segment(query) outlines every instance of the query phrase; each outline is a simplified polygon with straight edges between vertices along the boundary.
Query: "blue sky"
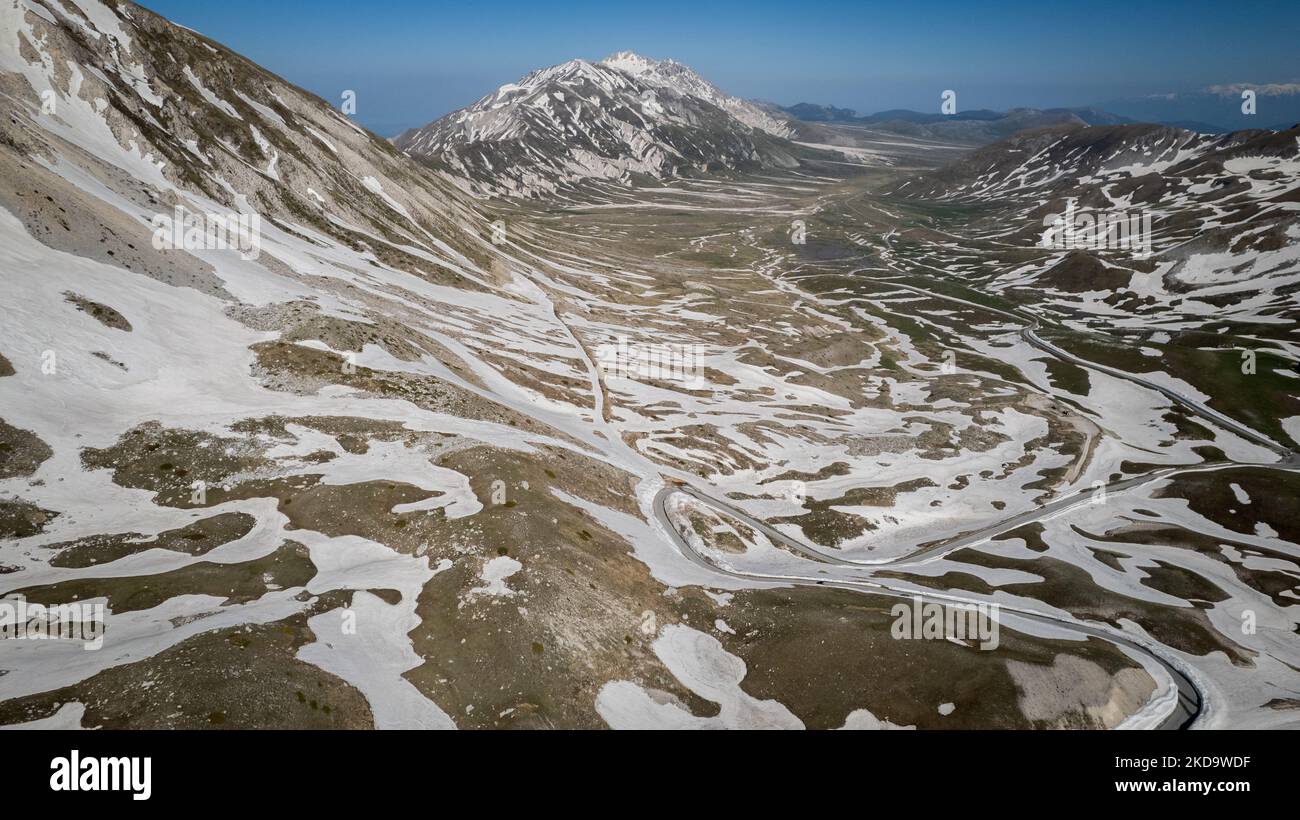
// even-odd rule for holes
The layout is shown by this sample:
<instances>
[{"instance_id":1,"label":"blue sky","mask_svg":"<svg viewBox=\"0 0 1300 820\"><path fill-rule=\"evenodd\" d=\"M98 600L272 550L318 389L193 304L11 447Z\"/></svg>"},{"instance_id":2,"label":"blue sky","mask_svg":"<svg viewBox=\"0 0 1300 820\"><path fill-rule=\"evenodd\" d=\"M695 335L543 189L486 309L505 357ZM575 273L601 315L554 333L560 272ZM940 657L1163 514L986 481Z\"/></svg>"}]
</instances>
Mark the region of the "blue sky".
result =
<instances>
[{"instance_id":1,"label":"blue sky","mask_svg":"<svg viewBox=\"0 0 1300 820\"><path fill-rule=\"evenodd\" d=\"M1051 2L808 0L732 2L645 0L633 3L535 0L347 2L343 0L144 0L145 6L229 46L294 83L334 102L345 88L357 91L357 119L382 135L425 123L535 69L577 57L597 59L624 48L684 62L730 93L788 104L804 101L832 104L868 112L890 108L937 109L942 89L957 90L959 109L1083 105L1131 95L1193 90L1215 83L1300 82L1300 1L1269 2L1188 0Z\"/></svg>"}]
</instances>

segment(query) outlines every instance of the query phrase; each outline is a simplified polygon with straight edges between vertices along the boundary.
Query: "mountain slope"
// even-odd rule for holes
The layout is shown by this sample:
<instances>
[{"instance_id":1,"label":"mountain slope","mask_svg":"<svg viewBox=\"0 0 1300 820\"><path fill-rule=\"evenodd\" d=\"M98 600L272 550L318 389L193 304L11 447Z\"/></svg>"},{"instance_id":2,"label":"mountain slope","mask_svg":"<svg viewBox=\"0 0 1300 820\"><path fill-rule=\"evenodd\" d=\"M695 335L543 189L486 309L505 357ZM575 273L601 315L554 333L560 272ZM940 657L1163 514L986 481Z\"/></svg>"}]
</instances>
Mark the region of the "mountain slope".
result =
<instances>
[{"instance_id":1,"label":"mountain slope","mask_svg":"<svg viewBox=\"0 0 1300 820\"><path fill-rule=\"evenodd\" d=\"M791 138L794 134L794 128L787 118L775 116L754 103L727 94L710 83L689 67L670 59L656 61L628 51L623 51L606 58L602 64L621 70L649 84L673 90L680 94L704 100L722 109L743 123L778 137Z\"/></svg>"},{"instance_id":2,"label":"mountain slope","mask_svg":"<svg viewBox=\"0 0 1300 820\"><path fill-rule=\"evenodd\" d=\"M102 601L109 612L103 649L92 653L69 641L0 641L0 724L46 718L66 706L89 727L305 727L604 726L595 706L600 686L613 679L648 680L668 675L635 625L651 607L667 622L721 618L698 589L671 602L628 540L660 544L636 493L641 483L660 481L657 467L605 428L591 357L563 317L576 311L623 337L639 332L592 293L612 270L596 263L551 264L537 252L535 230L514 223L495 245L494 218L447 181L307 94L203 37L127 2L24 0L0 5L0 92L11 112L0 121L0 384L0 592L42 602ZM212 234L187 227L257 216L250 252L208 244ZM155 228L180 210L187 220L183 247L167 247ZM659 568L671 582L707 582L705 572Z\"/></svg>"},{"instance_id":3,"label":"mountain slope","mask_svg":"<svg viewBox=\"0 0 1300 820\"><path fill-rule=\"evenodd\" d=\"M789 125L753 105L721 93L689 69L671 61L657 62L624 51L599 64L578 59L540 70L426 126L397 136L393 144L413 155L425 158L448 170L474 193L538 196L594 179L629 180L636 175L658 178L713 171L796 167L801 149L782 139L790 133Z\"/></svg>"},{"instance_id":4,"label":"mountain slope","mask_svg":"<svg viewBox=\"0 0 1300 820\"><path fill-rule=\"evenodd\" d=\"M1300 285L1300 128L1277 132L1260 129L1211 136L1166 126L1147 124L1050 128L1024 132L977 150L946 167L899 183L893 193L913 199L989 206L983 233L1029 251L1039 244L1046 226L1057 216L1074 212L1077 220L1121 217L1150 219L1150 253L1135 255L1131 250L1097 247L1054 249L1049 260L1008 270L993 285L999 288L1034 288L1059 293L1064 304L1113 319L1131 314L1134 324L1158 319L1171 326L1188 327L1231 317L1244 321L1293 322L1298 317L1295 298Z\"/></svg>"}]
</instances>

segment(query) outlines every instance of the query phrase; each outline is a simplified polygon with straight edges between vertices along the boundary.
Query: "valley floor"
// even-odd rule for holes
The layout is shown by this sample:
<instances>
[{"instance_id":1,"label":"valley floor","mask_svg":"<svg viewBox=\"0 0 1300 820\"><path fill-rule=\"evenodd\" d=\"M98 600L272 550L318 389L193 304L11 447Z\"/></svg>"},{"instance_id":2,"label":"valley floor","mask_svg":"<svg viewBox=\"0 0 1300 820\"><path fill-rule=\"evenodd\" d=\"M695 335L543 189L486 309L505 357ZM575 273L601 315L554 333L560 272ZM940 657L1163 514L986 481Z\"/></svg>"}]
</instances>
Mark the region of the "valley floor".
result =
<instances>
[{"instance_id":1,"label":"valley floor","mask_svg":"<svg viewBox=\"0 0 1300 820\"><path fill-rule=\"evenodd\" d=\"M1300 483L1292 439L1253 427L1240 407L1207 405L1213 371L1129 368L1133 344L1049 317L1028 297L987 288L971 266L1004 264L991 245L962 235L963 213L942 205L930 213L881 192L898 171L678 180L657 190L610 187L581 202L497 207L503 262L483 288L452 287L361 262L327 237L277 228L268 254L295 269L226 276L232 299L211 298L36 239L15 215L0 214L2 267L42 272L5 310L23 329L1 340L0 454L0 591L39 604L103 600L111 614L102 650L54 640L0 642L0 723L99 727L928 727L1294 726L1300 702L1297 590L1300 580ZM995 604L1001 616L996 649L960 638L898 639L898 603ZM41 372L45 351L58 351L59 370Z\"/></svg>"}]
</instances>

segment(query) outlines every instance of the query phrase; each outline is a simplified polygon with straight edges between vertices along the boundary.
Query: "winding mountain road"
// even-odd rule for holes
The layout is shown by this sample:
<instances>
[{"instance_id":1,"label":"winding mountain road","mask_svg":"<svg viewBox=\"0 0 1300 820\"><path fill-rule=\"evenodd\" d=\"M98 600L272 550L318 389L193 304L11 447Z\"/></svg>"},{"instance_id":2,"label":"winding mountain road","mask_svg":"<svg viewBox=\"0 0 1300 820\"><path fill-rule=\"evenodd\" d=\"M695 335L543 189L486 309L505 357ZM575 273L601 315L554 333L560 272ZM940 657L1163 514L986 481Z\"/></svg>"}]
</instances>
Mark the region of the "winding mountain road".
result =
<instances>
[{"instance_id":1,"label":"winding mountain road","mask_svg":"<svg viewBox=\"0 0 1300 820\"><path fill-rule=\"evenodd\" d=\"M653 499L653 514L686 558L709 570L747 581L837 588L901 598L918 598L941 604L972 604L985 603L956 595L925 592L894 586L869 574L869 569L927 562L1022 526L1094 501L1098 494L1116 493L1177 475L1246 466L1300 472L1300 455L1254 430L1193 399L1143 377L1084 359L1038 337L1039 319L891 281L890 286L987 311L1025 325L1019 333L1025 342L1062 360L1153 389L1191 413L1278 454L1279 462L1267 463L1218 462L1167 467L1097 487L1084 489L1031 510L899 558L877 562L854 561L828 554L786 534L734 506L688 483L668 484ZM691 542L690 534L673 521L666 504L680 492L763 533L768 539L820 564L864 573L864 577L827 577L763 574L722 567L699 552ZM1102 639L1150 658L1166 671L1179 694L1157 729L1190 729L1203 711L1203 696L1177 658L1165 654L1164 648L1109 627L1030 610L999 605L1002 612L1031 621Z\"/></svg>"},{"instance_id":2,"label":"winding mountain road","mask_svg":"<svg viewBox=\"0 0 1300 820\"><path fill-rule=\"evenodd\" d=\"M667 500L680 491L709 505L717 507L720 502L686 485L669 485L660 490L653 502L655 517L685 557L707 570L750 582L827 587L909 600L916 599L943 605L987 603L955 595L922 592L893 586L886 581L862 578L819 578L812 576L781 575L746 572L720 566L697 551L686 533L675 525L667 508ZM1109 628L1015 607L999 604L999 622L1008 620L1007 615L1069 631L1099 638L1150 658L1165 670L1177 691L1175 702L1156 728L1168 730L1190 728L1201 713L1203 705L1201 693L1188 676L1173 660L1163 657L1159 650ZM820 562L822 554L759 521L745 515L744 520L770 537ZM730 513L735 509L723 504L720 511Z\"/></svg>"}]
</instances>

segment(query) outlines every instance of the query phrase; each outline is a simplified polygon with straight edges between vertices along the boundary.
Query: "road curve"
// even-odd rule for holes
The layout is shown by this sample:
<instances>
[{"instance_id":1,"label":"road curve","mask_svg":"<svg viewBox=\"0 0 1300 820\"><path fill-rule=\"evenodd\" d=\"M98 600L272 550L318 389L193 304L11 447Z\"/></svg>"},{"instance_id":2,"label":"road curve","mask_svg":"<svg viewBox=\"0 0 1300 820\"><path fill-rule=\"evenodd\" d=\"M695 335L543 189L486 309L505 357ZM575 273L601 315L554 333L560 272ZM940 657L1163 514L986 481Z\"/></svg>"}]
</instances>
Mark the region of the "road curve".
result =
<instances>
[{"instance_id":1,"label":"road curve","mask_svg":"<svg viewBox=\"0 0 1300 820\"><path fill-rule=\"evenodd\" d=\"M776 575L740 571L720 566L701 555L673 522L667 510L666 501L674 494L682 492L713 507L715 499L688 485L667 485L656 494L653 503L654 515L686 559L708 570L750 582L827 587L905 599L918 599L943 605L988 603L945 593L922 592L896 587L883 580L819 578L810 576ZM1166 671L1178 692L1174 706L1157 728L1167 730L1191 728L1202 711L1203 703L1201 693L1182 669L1171 659L1164 657L1156 647L1146 645L1113 629L1024 609L997 604L1001 613L1011 613L1017 617L1101 639L1151 658ZM746 515L744 523L751 524L768 536L817 561L825 558L821 553ZM729 505L722 504L720 512L731 513Z\"/></svg>"}]
</instances>

